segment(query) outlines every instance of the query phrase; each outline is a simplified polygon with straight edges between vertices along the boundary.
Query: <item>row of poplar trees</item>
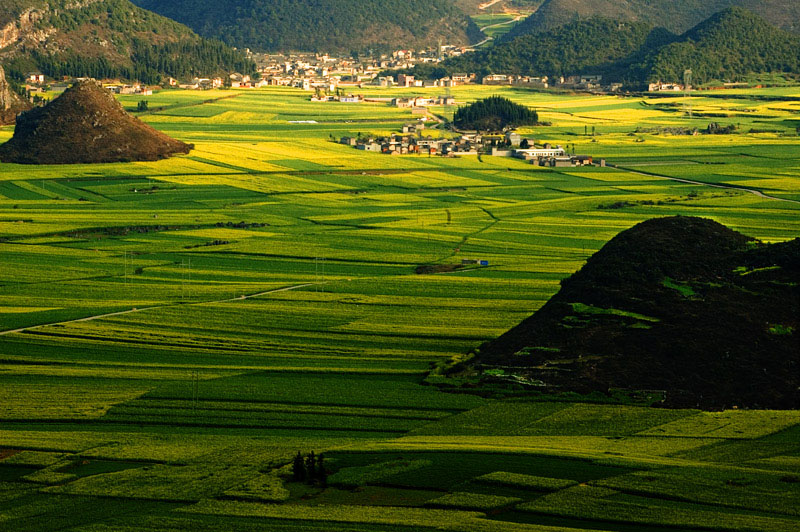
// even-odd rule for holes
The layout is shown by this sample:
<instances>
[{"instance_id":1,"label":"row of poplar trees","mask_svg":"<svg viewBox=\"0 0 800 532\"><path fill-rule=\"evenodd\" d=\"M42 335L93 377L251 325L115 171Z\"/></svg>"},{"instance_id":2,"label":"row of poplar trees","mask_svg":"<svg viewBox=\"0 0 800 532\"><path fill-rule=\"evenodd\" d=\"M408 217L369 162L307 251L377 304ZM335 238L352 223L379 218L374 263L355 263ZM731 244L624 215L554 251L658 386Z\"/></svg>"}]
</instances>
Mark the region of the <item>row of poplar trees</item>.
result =
<instances>
[{"instance_id":1,"label":"row of poplar trees","mask_svg":"<svg viewBox=\"0 0 800 532\"><path fill-rule=\"evenodd\" d=\"M318 484L325 486L327 482L327 473L324 462L324 456L321 454L317 456L312 450L305 458L299 451L294 458L292 466L292 472L293 480L299 482L305 482L309 484Z\"/></svg>"}]
</instances>

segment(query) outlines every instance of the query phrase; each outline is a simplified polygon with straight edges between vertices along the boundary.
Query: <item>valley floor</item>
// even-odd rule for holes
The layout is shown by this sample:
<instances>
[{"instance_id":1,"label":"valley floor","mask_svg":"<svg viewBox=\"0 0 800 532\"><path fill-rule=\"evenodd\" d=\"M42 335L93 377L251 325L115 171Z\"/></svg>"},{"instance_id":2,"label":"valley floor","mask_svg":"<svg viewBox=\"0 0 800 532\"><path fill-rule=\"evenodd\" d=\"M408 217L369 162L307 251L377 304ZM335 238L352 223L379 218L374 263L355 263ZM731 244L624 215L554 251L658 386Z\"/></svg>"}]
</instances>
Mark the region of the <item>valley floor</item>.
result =
<instances>
[{"instance_id":1,"label":"valley floor","mask_svg":"<svg viewBox=\"0 0 800 532\"><path fill-rule=\"evenodd\" d=\"M458 87L452 91L459 103L497 93L536 108L550 126L526 128L523 135L605 159L616 167L539 168L513 158L398 156L365 153L330 141L348 134L389 134L411 120L411 111L386 105L309 102L307 92L284 89L206 93L165 91L148 98L152 112L141 117L159 130L197 146L190 154L155 163L54 166L0 165L0 530L134 531L145 530L606 530L610 531L711 530L795 531L800 525L800 411L672 410L606 403L599 397L540 397L497 386L489 395L442 392L426 375L504 332L540 307L589 256L619 232L652 217L682 214L708 217L747 235L772 243L800 237L800 88L720 92L692 97L693 118L684 114L684 98L563 95L497 87ZM327 485L292 481L291 458L324 454ZM712 121L739 127L730 135L671 136L671 128L704 128ZM413 89L373 90L383 96L410 96ZM415 273L419 265L442 265L440 273ZM120 98L129 109L136 109L136 97ZM489 263L460 267L464 259Z\"/></svg>"}]
</instances>

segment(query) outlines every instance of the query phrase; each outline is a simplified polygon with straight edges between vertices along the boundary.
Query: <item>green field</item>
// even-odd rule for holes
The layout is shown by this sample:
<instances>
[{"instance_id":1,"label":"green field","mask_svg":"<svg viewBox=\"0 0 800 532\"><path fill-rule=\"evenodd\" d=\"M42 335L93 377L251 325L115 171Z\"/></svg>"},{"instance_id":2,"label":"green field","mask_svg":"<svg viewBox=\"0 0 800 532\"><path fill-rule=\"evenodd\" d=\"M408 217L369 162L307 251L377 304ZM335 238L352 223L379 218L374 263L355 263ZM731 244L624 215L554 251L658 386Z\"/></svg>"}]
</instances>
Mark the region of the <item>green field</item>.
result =
<instances>
[{"instance_id":1,"label":"green field","mask_svg":"<svg viewBox=\"0 0 800 532\"><path fill-rule=\"evenodd\" d=\"M512 386L485 393L446 393L425 376L523 320L559 290L559 283L619 232L652 217L681 214L708 217L767 243L800 236L800 87L695 93L690 118L684 96L624 97L550 93L481 86L451 89L459 104L497 93L534 107L550 125L525 128L524 135L608 160L611 167L544 169L511 158L399 156L366 153L330 141L332 136L390 133L411 119L411 112L381 103L317 103L295 88L201 92L164 91L147 98L151 111L140 116L154 127L197 146L190 154L159 162L35 167L0 165L0 530L149 531L285 530L382 531L442 530L789 531L800 529L800 416L799 412L663 410L628 404L602 404L602 398L519 396ZM292 481L288 466L296 452L324 454L329 474L327 487ZM674 128L705 128L712 121L739 128L730 135L673 135ZM460 265L463 258L489 262L434 274L415 274L417 265ZM435 90L364 89L371 96L434 94ZM126 108L135 110L138 97L121 97ZM0 142L11 137L12 128L2 128Z\"/></svg>"},{"instance_id":2,"label":"green field","mask_svg":"<svg viewBox=\"0 0 800 532\"><path fill-rule=\"evenodd\" d=\"M532 13L527 12L511 12L493 13L474 15L471 18L486 36L492 39L497 39L507 33L518 23Z\"/></svg>"}]
</instances>

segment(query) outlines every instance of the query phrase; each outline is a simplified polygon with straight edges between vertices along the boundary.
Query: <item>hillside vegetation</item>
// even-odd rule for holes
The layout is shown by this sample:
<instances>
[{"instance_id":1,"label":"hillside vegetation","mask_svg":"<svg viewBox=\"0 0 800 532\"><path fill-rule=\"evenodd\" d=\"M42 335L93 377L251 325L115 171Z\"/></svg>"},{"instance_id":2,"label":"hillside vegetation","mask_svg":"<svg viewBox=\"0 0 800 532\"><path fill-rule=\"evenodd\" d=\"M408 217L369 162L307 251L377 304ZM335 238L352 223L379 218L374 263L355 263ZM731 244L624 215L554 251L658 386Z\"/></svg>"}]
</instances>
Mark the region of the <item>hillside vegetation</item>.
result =
<instances>
[{"instance_id":1,"label":"hillside vegetation","mask_svg":"<svg viewBox=\"0 0 800 532\"><path fill-rule=\"evenodd\" d=\"M800 312L800 292L795 282L800 272L800 240L766 246L710 220L692 217L669 217L646 221L619 234L588 260L582 269L561 283L561 290L532 316L480 350L479 362L527 368L527 373L551 386L584 392L622 388L666 391L666 403L672 406L716 408L740 406L759 408L799 408L800 343L797 335Z\"/></svg>"},{"instance_id":2,"label":"hillside vegetation","mask_svg":"<svg viewBox=\"0 0 800 532\"><path fill-rule=\"evenodd\" d=\"M681 82L685 68L693 69L695 85L715 80L737 81L752 73L783 72L800 73L800 37L777 28L745 8L730 8L716 14L681 36L676 36L662 28L656 28L644 22L622 22L600 17L577 21L539 33L530 33L498 44L491 48L447 60L436 67L422 66L415 69L417 75L441 77L457 72L476 72L482 75L493 73L554 77L584 74L602 74L607 81L621 81L636 86L655 81Z\"/></svg>"},{"instance_id":3,"label":"hillside vegetation","mask_svg":"<svg viewBox=\"0 0 800 532\"><path fill-rule=\"evenodd\" d=\"M126 0L96 0L77 4L66 0L14 0L0 5L0 23L5 25L0 50L0 60L12 76L19 77L29 70L40 70L54 78L62 75L138 79L147 83L156 83L163 76L183 77L235 71L254 72L254 65L241 54L221 43L200 38L188 28L176 22L137 7Z\"/></svg>"},{"instance_id":4,"label":"hillside vegetation","mask_svg":"<svg viewBox=\"0 0 800 532\"><path fill-rule=\"evenodd\" d=\"M670 41L670 34L664 30L656 29L645 23L634 23L622 24L612 19L596 18L589 20L580 20L544 33L524 35L509 42L504 42L486 50L460 56L447 61L443 65L447 72L477 72L481 74L496 73L557 77L592 71L605 71L645 49Z\"/></svg>"},{"instance_id":5,"label":"hillside vegetation","mask_svg":"<svg viewBox=\"0 0 800 532\"><path fill-rule=\"evenodd\" d=\"M348 2L340 0L217 0L134 0L138 5L188 25L202 35L219 39L233 46L248 47L258 50L343 51L372 49L395 49L405 47L435 46L439 39L448 44L465 44L477 38L480 32L465 13L450 1L438 0L363 0L359 2Z\"/></svg>"},{"instance_id":6,"label":"hillside vegetation","mask_svg":"<svg viewBox=\"0 0 800 532\"><path fill-rule=\"evenodd\" d=\"M570 22L577 18L588 18L599 16L626 21L638 21L660 25L675 33L682 33L718 12L731 7L744 7L760 14L771 23L786 30L796 32L800 31L800 4L794 0L625 0L545 0L542 6L533 14L514 28L507 36L507 40L526 33L546 31Z\"/></svg>"},{"instance_id":7,"label":"hillside vegetation","mask_svg":"<svg viewBox=\"0 0 800 532\"><path fill-rule=\"evenodd\" d=\"M692 68L694 83L704 83L715 79L738 80L753 72L800 72L800 37L778 29L751 12L740 8L734 8L718 13L686 33L679 40L654 51L647 59L640 79L677 81L681 79L685 68Z\"/></svg>"}]
</instances>

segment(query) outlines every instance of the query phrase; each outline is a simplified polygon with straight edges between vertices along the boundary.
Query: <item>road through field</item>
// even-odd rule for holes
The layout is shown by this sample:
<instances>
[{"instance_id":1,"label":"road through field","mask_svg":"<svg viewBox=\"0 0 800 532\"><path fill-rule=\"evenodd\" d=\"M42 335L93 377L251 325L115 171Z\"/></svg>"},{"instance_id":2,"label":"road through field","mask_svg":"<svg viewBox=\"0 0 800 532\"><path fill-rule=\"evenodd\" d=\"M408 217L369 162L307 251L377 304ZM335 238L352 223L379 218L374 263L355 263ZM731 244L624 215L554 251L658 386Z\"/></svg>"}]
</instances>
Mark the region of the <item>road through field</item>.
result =
<instances>
[{"instance_id":1,"label":"road through field","mask_svg":"<svg viewBox=\"0 0 800 532\"><path fill-rule=\"evenodd\" d=\"M324 283L304 283L265 291L247 295L243 295L231 298L188 303L170 303L139 308L132 308L127 310L88 316L81 318L41 324L24 327L10 330L0 331L0 336L49 326L90 321L98 319L141 312L154 309L186 305L199 305L239 301L245 300L270 294L293 290Z\"/></svg>"},{"instance_id":2,"label":"road through field","mask_svg":"<svg viewBox=\"0 0 800 532\"><path fill-rule=\"evenodd\" d=\"M523 14L519 14L514 19L503 22L491 24L487 26L480 28L482 32L487 29L515 23L519 21L528 15ZM485 39L471 46L475 48L479 47L489 41L493 40L493 37L487 35L486 39Z\"/></svg>"},{"instance_id":3,"label":"road through field","mask_svg":"<svg viewBox=\"0 0 800 532\"><path fill-rule=\"evenodd\" d=\"M796 204L800 204L800 201L787 198L778 197L765 194L759 190L750 188L733 185L710 183L669 176L653 173L639 171L609 163L607 166L611 167L631 173L644 176L656 177L683 183L719 188L743 191L753 194L764 199L782 201Z\"/></svg>"}]
</instances>

